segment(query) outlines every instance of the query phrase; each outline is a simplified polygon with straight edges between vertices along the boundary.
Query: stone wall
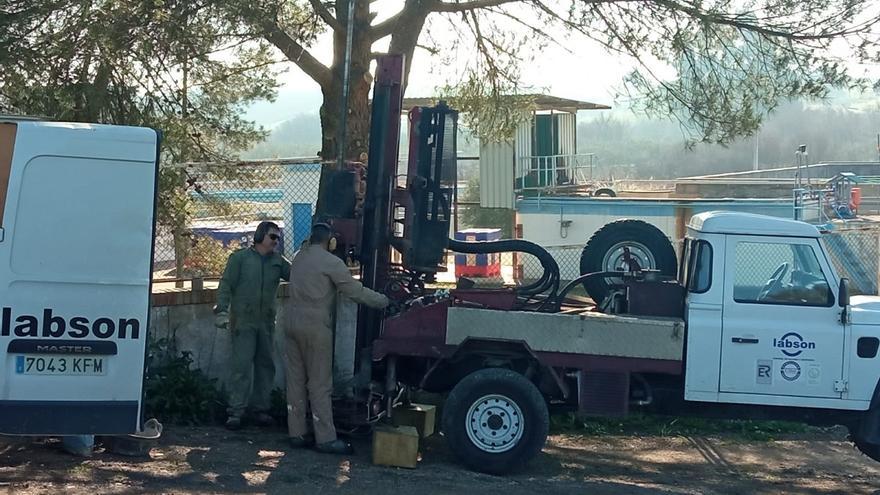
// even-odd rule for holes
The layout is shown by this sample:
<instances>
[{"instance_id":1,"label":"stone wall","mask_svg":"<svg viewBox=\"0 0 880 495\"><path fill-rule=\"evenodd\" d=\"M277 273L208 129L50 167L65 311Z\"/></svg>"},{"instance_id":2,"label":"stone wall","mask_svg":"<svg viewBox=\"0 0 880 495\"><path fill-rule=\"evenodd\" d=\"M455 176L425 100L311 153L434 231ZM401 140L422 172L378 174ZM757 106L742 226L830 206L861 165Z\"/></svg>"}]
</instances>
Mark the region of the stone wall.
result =
<instances>
[{"instance_id":1,"label":"stone wall","mask_svg":"<svg viewBox=\"0 0 880 495\"><path fill-rule=\"evenodd\" d=\"M174 339L178 351L191 353L194 366L210 377L218 380L218 386L225 384L229 375L229 357L234 350L231 344L230 330L215 328L213 309L216 299L217 289L205 289L196 291L172 291L152 294L149 336L152 341L163 338ZM354 344L357 312L355 303L343 299L338 311L334 363L334 381L338 388L349 383L353 376ZM284 302L287 297L287 283L279 286L278 307L274 337L275 386L283 389L285 368L284 359Z\"/></svg>"},{"instance_id":2,"label":"stone wall","mask_svg":"<svg viewBox=\"0 0 880 495\"><path fill-rule=\"evenodd\" d=\"M213 309L216 299L216 289L207 289L199 291L178 291L153 294L150 312L150 341L165 338L174 339L178 351L191 353L194 367L198 368L211 378L217 378L219 387L226 383L229 373L229 357L232 351L230 330L215 328ZM283 334L278 324L274 335L276 372L275 385L283 388ZM286 290L280 289L278 322L283 322L284 305L280 303L286 296Z\"/></svg>"}]
</instances>

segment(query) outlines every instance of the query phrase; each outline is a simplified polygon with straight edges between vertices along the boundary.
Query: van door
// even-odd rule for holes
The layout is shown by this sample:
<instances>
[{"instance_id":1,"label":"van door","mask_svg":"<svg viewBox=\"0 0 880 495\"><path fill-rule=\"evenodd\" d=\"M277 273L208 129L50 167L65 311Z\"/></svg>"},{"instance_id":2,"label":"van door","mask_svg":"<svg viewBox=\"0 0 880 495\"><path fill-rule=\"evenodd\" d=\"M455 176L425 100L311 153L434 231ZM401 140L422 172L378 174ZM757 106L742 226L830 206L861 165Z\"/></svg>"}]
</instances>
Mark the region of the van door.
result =
<instances>
[{"instance_id":1,"label":"van door","mask_svg":"<svg viewBox=\"0 0 880 495\"><path fill-rule=\"evenodd\" d=\"M724 295L720 392L827 398L839 398L841 393L835 390L835 382L842 378L845 331L832 289L837 282L828 278L832 272L815 238L796 238L749 236L728 236L725 291Z\"/></svg>"},{"instance_id":2,"label":"van door","mask_svg":"<svg viewBox=\"0 0 880 495\"><path fill-rule=\"evenodd\" d=\"M158 151L158 133L144 128L21 121L0 125L0 179L5 166L8 171L8 187L3 188L2 217L4 236L0 242L0 367L0 432L11 434L119 434L136 432L140 427L145 353L147 340Z\"/></svg>"}]
</instances>

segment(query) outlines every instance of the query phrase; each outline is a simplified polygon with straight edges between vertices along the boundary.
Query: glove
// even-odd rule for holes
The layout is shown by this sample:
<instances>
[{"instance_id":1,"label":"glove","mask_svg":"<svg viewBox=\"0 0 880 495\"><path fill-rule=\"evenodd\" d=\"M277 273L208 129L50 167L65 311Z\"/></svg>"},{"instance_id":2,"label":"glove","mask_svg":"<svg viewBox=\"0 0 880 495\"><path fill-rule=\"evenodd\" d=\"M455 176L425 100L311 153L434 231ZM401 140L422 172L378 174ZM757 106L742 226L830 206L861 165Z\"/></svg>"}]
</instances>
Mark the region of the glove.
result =
<instances>
[{"instance_id":1,"label":"glove","mask_svg":"<svg viewBox=\"0 0 880 495\"><path fill-rule=\"evenodd\" d=\"M228 312L223 311L216 314L215 319L215 327L222 329L227 329L229 324L229 317Z\"/></svg>"}]
</instances>

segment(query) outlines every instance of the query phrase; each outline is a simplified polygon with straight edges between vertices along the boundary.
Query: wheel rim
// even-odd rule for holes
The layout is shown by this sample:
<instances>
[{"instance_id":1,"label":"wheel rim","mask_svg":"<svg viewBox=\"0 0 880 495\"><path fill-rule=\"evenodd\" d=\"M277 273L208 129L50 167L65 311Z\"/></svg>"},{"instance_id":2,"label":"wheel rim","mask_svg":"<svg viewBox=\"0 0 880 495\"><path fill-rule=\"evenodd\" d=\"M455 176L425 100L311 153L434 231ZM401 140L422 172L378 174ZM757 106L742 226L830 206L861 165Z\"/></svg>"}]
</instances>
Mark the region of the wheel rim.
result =
<instances>
[{"instance_id":1,"label":"wheel rim","mask_svg":"<svg viewBox=\"0 0 880 495\"><path fill-rule=\"evenodd\" d=\"M482 451L493 453L501 453L512 449L522 437L524 426L520 407L513 401L504 395L492 394L480 398L471 405L465 418L465 428L472 443Z\"/></svg>"},{"instance_id":2,"label":"wheel rim","mask_svg":"<svg viewBox=\"0 0 880 495\"><path fill-rule=\"evenodd\" d=\"M614 245L608 250L603 258L602 265L603 271L629 271L629 266L624 260L624 248L628 248L632 257L636 260L643 269L654 269L657 265L652 252L643 244L633 241L624 241Z\"/></svg>"}]
</instances>

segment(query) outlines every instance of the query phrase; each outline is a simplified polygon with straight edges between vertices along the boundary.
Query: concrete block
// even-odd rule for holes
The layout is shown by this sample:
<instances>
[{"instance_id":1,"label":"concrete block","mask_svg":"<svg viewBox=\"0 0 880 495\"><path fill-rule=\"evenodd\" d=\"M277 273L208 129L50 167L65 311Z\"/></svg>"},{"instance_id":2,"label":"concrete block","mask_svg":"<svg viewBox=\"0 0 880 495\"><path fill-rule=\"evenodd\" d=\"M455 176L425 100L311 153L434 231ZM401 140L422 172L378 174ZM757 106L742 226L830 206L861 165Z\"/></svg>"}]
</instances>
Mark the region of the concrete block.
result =
<instances>
[{"instance_id":1,"label":"concrete block","mask_svg":"<svg viewBox=\"0 0 880 495\"><path fill-rule=\"evenodd\" d=\"M397 427L385 426L379 426L374 429L372 452L373 464L388 466L410 468L416 468L418 460L419 434L416 428L411 426L401 426Z\"/></svg>"},{"instance_id":2,"label":"concrete block","mask_svg":"<svg viewBox=\"0 0 880 495\"><path fill-rule=\"evenodd\" d=\"M422 404L412 404L409 406L402 405L395 408L392 415L393 421L396 426L411 426L416 428L421 438L425 438L432 435L435 431L436 417L436 407L432 405Z\"/></svg>"}]
</instances>

